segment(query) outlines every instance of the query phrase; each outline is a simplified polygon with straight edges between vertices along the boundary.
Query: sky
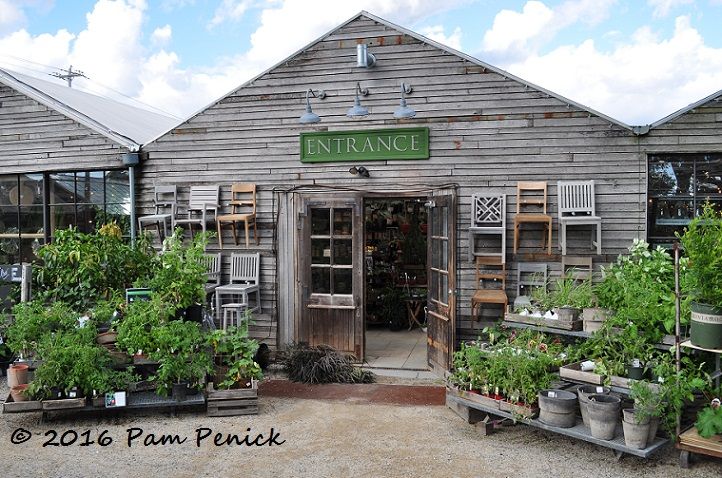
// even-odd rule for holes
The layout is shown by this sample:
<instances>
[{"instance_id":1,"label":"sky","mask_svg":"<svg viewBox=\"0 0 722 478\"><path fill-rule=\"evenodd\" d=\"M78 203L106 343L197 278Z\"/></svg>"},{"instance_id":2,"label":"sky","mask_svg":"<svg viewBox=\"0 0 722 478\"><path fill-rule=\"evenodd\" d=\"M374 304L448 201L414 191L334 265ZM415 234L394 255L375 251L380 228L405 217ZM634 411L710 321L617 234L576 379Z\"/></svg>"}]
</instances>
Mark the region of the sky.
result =
<instances>
[{"instance_id":1,"label":"sky","mask_svg":"<svg viewBox=\"0 0 722 478\"><path fill-rule=\"evenodd\" d=\"M58 82L47 74L71 65L89 78L76 78L72 87L126 101L127 97L183 119L254 77L363 10L421 34L630 125L646 125L722 89L722 0L353 0L0 0L0 67Z\"/></svg>"}]
</instances>

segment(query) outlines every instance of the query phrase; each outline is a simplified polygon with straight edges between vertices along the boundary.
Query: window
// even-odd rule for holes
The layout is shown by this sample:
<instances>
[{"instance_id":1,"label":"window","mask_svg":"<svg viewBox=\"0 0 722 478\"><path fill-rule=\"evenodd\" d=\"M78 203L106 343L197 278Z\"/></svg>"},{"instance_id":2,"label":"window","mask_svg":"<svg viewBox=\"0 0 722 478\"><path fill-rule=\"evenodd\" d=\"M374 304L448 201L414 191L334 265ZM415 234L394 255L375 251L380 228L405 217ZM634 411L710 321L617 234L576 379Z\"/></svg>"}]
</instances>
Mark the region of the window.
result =
<instances>
[{"instance_id":1,"label":"window","mask_svg":"<svg viewBox=\"0 0 722 478\"><path fill-rule=\"evenodd\" d=\"M117 221L125 234L129 234L130 222L130 190L127 170L112 170L108 171L93 171L0 175L0 263L15 263L32 261L39 246L52 237L55 230L76 226L81 232L93 232L99 226L111 221Z\"/></svg>"},{"instance_id":2,"label":"window","mask_svg":"<svg viewBox=\"0 0 722 478\"><path fill-rule=\"evenodd\" d=\"M701 212L702 205L708 200L718 206L722 206L722 154L666 154L649 156L648 169L648 196L647 229L648 243L669 246L675 240L675 232L681 232L693 217Z\"/></svg>"},{"instance_id":3,"label":"window","mask_svg":"<svg viewBox=\"0 0 722 478\"><path fill-rule=\"evenodd\" d=\"M312 208L311 216L311 294L352 295L353 264L352 231L352 208Z\"/></svg>"}]
</instances>

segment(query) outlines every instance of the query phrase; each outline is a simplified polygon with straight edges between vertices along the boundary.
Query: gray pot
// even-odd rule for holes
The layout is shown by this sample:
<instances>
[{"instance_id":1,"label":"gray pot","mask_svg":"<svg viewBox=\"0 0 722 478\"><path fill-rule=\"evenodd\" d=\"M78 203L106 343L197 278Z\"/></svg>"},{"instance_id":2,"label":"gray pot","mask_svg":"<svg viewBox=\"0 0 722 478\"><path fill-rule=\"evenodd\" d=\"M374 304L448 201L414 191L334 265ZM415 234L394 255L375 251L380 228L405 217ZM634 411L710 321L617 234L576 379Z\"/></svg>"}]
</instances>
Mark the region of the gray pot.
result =
<instances>
[{"instance_id":1,"label":"gray pot","mask_svg":"<svg viewBox=\"0 0 722 478\"><path fill-rule=\"evenodd\" d=\"M650 419L648 418L638 423L636 418L634 409L624 409L623 411L624 417L622 425L624 434L625 443L628 447L636 449L643 449L647 447L648 437L650 429Z\"/></svg>"},{"instance_id":2,"label":"gray pot","mask_svg":"<svg viewBox=\"0 0 722 478\"><path fill-rule=\"evenodd\" d=\"M657 433L659 424L659 418L657 417L652 417L650 420L650 426L647 438L647 442L648 444L652 444L656 438Z\"/></svg>"},{"instance_id":3,"label":"gray pot","mask_svg":"<svg viewBox=\"0 0 722 478\"><path fill-rule=\"evenodd\" d=\"M562 428L569 428L575 426L576 422L576 412L577 398L573 393L560 390L541 390L538 395L540 413L539 420L549 425Z\"/></svg>"},{"instance_id":4,"label":"gray pot","mask_svg":"<svg viewBox=\"0 0 722 478\"><path fill-rule=\"evenodd\" d=\"M579 398L579 402L582 419L585 426L589 428L589 420L587 410L588 397L593 394L609 395L611 390L609 387L605 387L598 385L584 385L577 388L577 393Z\"/></svg>"},{"instance_id":5,"label":"gray pot","mask_svg":"<svg viewBox=\"0 0 722 478\"><path fill-rule=\"evenodd\" d=\"M592 437L604 440L610 440L614 438L617 426L618 426L621 401L619 397L611 395L592 394L589 398L587 405L587 409Z\"/></svg>"}]
</instances>

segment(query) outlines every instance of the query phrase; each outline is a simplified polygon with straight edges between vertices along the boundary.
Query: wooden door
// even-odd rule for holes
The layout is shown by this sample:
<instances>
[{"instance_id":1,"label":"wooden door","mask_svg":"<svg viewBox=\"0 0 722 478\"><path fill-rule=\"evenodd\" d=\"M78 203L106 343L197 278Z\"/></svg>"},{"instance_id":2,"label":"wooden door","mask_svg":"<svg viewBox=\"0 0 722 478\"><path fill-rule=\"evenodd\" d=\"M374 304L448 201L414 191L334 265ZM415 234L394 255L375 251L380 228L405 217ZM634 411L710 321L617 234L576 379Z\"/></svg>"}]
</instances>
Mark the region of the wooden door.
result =
<instances>
[{"instance_id":1,"label":"wooden door","mask_svg":"<svg viewBox=\"0 0 722 478\"><path fill-rule=\"evenodd\" d=\"M364 340L363 317L363 299L362 202L360 197L350 197L346 199L307 198L302 207L302 234L300 244L300 280L301 314L297 340L312 345L329 345L342 352L353 354L359 361L363 360Z\"/></svg>"},{"instance_id":2,"label":"wooden door","mask_svg":"<svg viewBox=\"0 0 722 478\"><path fill-rule=\"evenodd\" d=\"M440 375L451 368L455 343L456 273L455 219L456 215L455 198L453 194L432 197L430 201L428 239L428 266L429 270L427 316L428 325L427 348L429 366Z\"/></svg>"}]
</instances>

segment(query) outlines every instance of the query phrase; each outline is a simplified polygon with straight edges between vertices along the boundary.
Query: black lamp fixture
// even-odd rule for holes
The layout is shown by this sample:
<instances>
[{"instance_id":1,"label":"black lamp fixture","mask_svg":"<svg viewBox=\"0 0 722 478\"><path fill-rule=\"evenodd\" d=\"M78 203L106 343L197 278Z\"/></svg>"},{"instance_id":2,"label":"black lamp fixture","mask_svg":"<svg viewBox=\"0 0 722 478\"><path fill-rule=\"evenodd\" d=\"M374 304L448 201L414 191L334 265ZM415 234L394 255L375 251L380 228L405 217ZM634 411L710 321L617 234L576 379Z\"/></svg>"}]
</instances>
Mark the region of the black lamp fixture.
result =
<instances>
[{"instance_id":1,"label":"black lamp fixture","mask_svg":"<svg viewBox=\"0 0 722 478\"><path fill-rule=\"evenodd\" d=\"M324 99L326 95L324 90L319 90L316 92L309 88L306 92L306 109L304 114L299 118L299 122L303 124L308 124L317 123L321 121L320 117L312 111L310 103L310 96L320 99Z\"/></svg>"},{"instance_id":2,"label":"black lamp fixture","mask_svg":"<svg viewBox=\"0 0 722 478\"><path fill-rule=\"evenodd\" d=\"M353 166L349 169L349 173L355 176L369 178L370 176L368 169L363 166Z\"/></svg>"},{"instance_id":3,"label":"black lamp fixture","mask_svg":"<svg viewBox=\"0 0 722 478\"><path fill-rule=\"evenodd\" d=\"M347 111L347 116L353 118L360 117L364 117L369 115L368 109L360 104L359 94L366 97L369 93L368 89L363 89L360 87L360 83L357 82L357 86L355 92L355 96L354 105Z\"/></svg>"}]
</instances>

